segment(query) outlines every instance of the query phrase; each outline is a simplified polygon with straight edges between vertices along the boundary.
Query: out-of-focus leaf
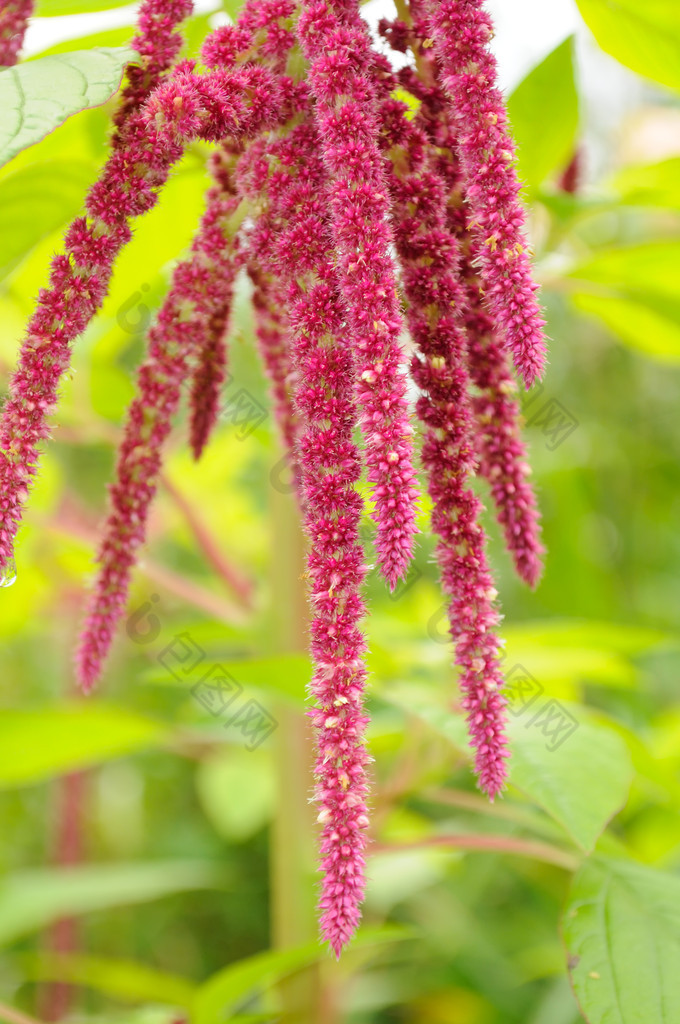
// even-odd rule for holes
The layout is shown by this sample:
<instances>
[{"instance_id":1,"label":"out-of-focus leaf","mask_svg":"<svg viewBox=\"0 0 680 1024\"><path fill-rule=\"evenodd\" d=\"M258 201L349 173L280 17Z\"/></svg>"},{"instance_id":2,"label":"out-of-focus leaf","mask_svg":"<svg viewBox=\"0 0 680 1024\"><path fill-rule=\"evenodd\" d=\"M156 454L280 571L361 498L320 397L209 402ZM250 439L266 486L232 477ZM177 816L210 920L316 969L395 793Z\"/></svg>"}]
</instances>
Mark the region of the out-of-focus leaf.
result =
<instances>
[{"instance_id":1,"label":"out-of-focus leaf","mask_svg":"<svg viewBox=\"0 0 680 1024\"><path fill-rule=\"evenodd\" d=\"M255 658L240 660L226 660L220 656L218 651L212 656L209 651L206 658L206 664L217 664L234 678L237 683L247 689L252 688L292 700L298 706L304 701L308 682L311 676L311 669L309 660L305 655L293 653L271 657ZM165 670L154 668L144 675L144 683L174 686L185 685ZM193 680L187 679L187 684L191 684Z\"/></svg>"},{"instance_id":2,"label":"out-of-focus leaf","mask_svg":"<svg viewBox=\"0 0 680 1024\"><path fill-rule=\"evenodd\" d=\"M567 962L575 994L587 1020L595 1024L635 1024L648 1021L672 1024L680 1018L680 878L631 862L597 858L586 862L574 877L563 919L563 931L568 957Z\"/></svg>"},{"instance_id":3,"label":"out-of-focus leaf","mask_svg":"<svg viewBox=\"0 0 680 1024\"><path fill-rule=\"evenodd\" d=\"M195 992L194 984L179 976L151 968L137 962L76 955L64 956L44 954L21 959L28 978L36 980L58 980L93 989L115 998L132 1002L143 1001L153 1001L188 1009Z\"/></svg>"},{"instance_id":4,"label":"out-of-focus leaf","mask_svg":"<svg viewBox=\"0 0 680 1024\"><path fill-rule=\"evenodd\" d=\"M0 279L49 232L55 230L78 214L82 207L86 189L97 176L94 164L82 161L52 161L32 165L0 181L0 236L2 243L0 250ZM31 209L31 217L26 216L26 209Z\"/></svg>"},{"instance_id":5,"label":"out-of-focus leaf","mask_svg":"<svg viewBox=\"0 0 680 1024\"><path fill-rule=\"evenodd\" d=\"M565 166L573 153L579 120L578 98L574 73L574 38L569 37L546 57L517 87L508 99L509 117L517 147L519 175L529 191L539 186L552 172Z\"/></svg>"},{"instance_id":6,"label":"out-of-focus leaf","mask_svg":"<svg viewBox=\"0 0 680 1024\"><path fill-rule=\"evenodd\" d=\"M235 748L218 757L204 761L199 768L196 779L199 796L206 813L221 836L232 841L242 841L253 835L270 820L275 804L275 770L271 756L262 748L250 751Z\"/></svg>"},{"instance_id":7,"label":"out-of-focus leaf","mask_svg":"<svg viewBox=\"0 0 680 1024\"><path fill-rule=\"evenodd\" d=\"M60 918L158 899L177 892L214 887L220 880L212 865L199 862L160 861L156 863L100 865L28 870L5 876L0 886L0 943L7 944Z\"/></svg>"},{"instance_id":8,"label":"out-of-focus leaf","mask_svg":"<svg viewBox=\"0 0 680 1024\"><path fill-rule=\"evenodd\" d=\"M584 619L545 619L505 625L504 634L509 643L525 647L531 644L549 649L553 647L579 647L630 655L647 651L662 645L672 645L680 643L680 638L659 630L619 623Z\"/></svg>"},{"instance_id":9,"label":"out-of-focus leaf","mask_svg":"<svg viewBox=\"0 0 680 1024\"><path fill-rule=\"evenodd\" d=\"M618 172L611 182L626 204L666 207L680 210L680 157L674 157L652 164L628 166Z\"/></svg>"},{"instance_id":10,"label":"out-of-focus leaf","mask_svg":"<svg viewBox=\"0 0 680 1024\"><path fill-rule=\"evenodd\" d=\"M577 0L577 4L585 21L603 50L638 73L658 82L676 89L680 89L680 8L675 0L647 0L643 3L638 0Z\"/></svg>"},{"instance_id":11,"label":"out-of-focus leaf","mask_svg":"<svg viewBox=\"0 0 680 1024\"><path fill-rule=\"evenodd\" d=\"M110 48L126 46L129 42L133 33L134 17L133 9L131 7L129 26L105 30L84 36L64 40L51 46L38 54L35 59L78 50L88 50L94 48Z\"/></svg>"},{"instance_id":12,"label":"out-of-focus leaf","mask_svg":"<svg viewBox=\"0 0 680 1024\"><path fill-rule=\"evenodd\" d=\"M42 58L0 71L0 109L4 112L0 130L0 165L5 163L18 153L39 141L75 113L104 103L118 90L125 65L139 61L139 55L128 47L75 51Z\"/></svg>"},{"instance_id":13,"label":"out-of-focus leaf","mask_svg":"<svg viewBox=\"0 0 680 1024\"><path fill-rule=\"evenodd\" d=\"M208 980L200 989L195 998L191 1015L192 1024L214 1024L218 1021L235 1019L231 1016L242 1002L256 993L270 988L283 978L327 957L327 951L317 942L291 949L264 952L232 964ZM360 951L391 942L402 941L410 934L402 928L385 927L360 931L353 941L351 951Z\"/></svg>"},{"instance_id":14,"label":"out-of-focus leaf","mask_svg":"<svg viewBox=\"0 0 680 1024\"><path fill-rule=\"evenodd\" d=\"M680 297L677 290L677 268L680 257L680 243L664 241L632 246L600 252L570 270L567 277L573 282L570 291L571 301L577 309L597 317L628 345L664 361L677 362L680 358Z\"/></svg>"},{"instance_id":15,"label":"out-of-focus leaf","mask_svg":"<svg viewBox=\"0 0 680 1024\"><path fill-rule=\"evenodd\" d=\"M125 6L130 0L38 0L36 15L43 17L60 16L87 13Z\"/></svg>"},{"instance_id":16,"label":"out-of-focus leaf","mask_svg":"<svg viewBox=\"0 0 680 1024\"><path fill-rule=\"evenodd\" d=\"M677 365L680 361L680 317L666 315L664 311L652 309L648 303L644 304L620 297L608 297L584 293L575 293L571 298L574 307L584 314L595 317L627 346L661 362Z\"/></svg>"},{"instance_id":17,"label":"out-of-focus leaf","mask_svg":"<svg viewBox=\"0 0 680 1024\"><path fill-rule=\"evenodd\" d=\"M96 703L75 702L54 707L31 710L0 711L0 748L3 754L0 764L0 789L23 785L159 744L166 734L163 727L150 719L118 707Z\"/></svg>"}]
</instances>

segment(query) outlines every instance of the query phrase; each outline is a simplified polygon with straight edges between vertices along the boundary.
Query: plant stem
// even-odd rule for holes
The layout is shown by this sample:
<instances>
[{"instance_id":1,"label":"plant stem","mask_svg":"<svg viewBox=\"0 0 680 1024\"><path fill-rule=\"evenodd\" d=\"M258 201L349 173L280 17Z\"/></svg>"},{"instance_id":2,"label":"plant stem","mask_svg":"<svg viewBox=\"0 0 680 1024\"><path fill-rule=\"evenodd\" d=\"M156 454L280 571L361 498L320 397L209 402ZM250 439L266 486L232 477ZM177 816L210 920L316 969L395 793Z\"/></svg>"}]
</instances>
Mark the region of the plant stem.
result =
<instances>
[{"instance_id":1,"label":"plant stem","mask_svg":"<svg viewBox=\"0 0 680 1024\"><path fill-rule=\"evenodd\" d=\"M310 726L306 714L281 703L276 712L279 726L274 735L276 741L277 811L271 831L270 863L272 947L284 949L314 941L318 935L314 899L317 890L314 833L314 813L308 799L312 783L313 743ZM276 489L271 491L272 553L272 609L271 636L274 653L306 652L307 647L307 615L305 591L302 580L305 567L304 546L297 508L292 497ZM286 1024L332 1024L335 1018L326 1012L321 1016L320 968L316 965L283 981L279 987L283 1012L280 1020Z\"/></svg>"},{"instance_id":2,"label":"plant stem","mask_svg":"<svg viewBox=\"0 0 680 1024\"><path fill-rule=\"evenodd\" d=\"M512 854L539 860L561 867L568 871L575 871L579 865L578 858L566 850L538 841L521 839L504 835L474 834L450 834L433 836L423 840L405 843L373 846L371 853L397 853L407 850L441 846L446 847Z\"/></svg>"},{"instance_id":3,"label":"plant stem","mask_svg":"<svg viewBox=\"0 0 680 1024\"><path fill-rule=\"evenodd\" d=\"M0 1021L4 1021L7 1024L43 1024L35 1018L28 1015L5 1004L0 1003Z\"/></svg>"}]
</instances>

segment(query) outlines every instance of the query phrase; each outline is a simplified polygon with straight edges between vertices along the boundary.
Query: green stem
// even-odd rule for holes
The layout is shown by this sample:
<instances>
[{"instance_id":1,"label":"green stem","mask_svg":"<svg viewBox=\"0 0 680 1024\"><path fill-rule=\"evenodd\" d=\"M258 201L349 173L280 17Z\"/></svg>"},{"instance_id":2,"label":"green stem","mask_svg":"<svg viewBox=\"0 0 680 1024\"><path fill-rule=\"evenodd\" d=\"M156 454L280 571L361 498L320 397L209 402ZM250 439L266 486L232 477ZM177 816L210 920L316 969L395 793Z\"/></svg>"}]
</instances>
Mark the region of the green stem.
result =
<instances>
[{"instance_id":1,"label":"green stem","mask_svg":"<svg viewBox=\"0 0 680 1024\"><path fill-rule=\"evenodd\" d=\"M3 1021L7 1024L42 1024L37 1019L28 1015L5 1004L0 1004L0 1021Z\"/></svg>"},{"instance_id":2,"label":"green stem","mask_svg":"<svg viewBox=\"0 0 680 1024\"><path fill-rule=\"evenodd\" d=\"M278 728L274 735L276 740L277 812L272 828L270 850L271 916L272 947L284 949L315 942L318 935L315 901L318 885L316 862L314 811L309 799L313 776L313 741L308 716L282 701L277 710ZM272 492L271 519L273 524L271 637L273 653L306 652L308 646L306 597L303 576L305 568L304 546L297 507L292 497L276 490ZM280 1020L287 1024L332 1024L335 1018L322 1009L321 971L318 965L282 981L279 988L283 1011Z\"/></svg>"},{"instance_id":3,"label":"green stem","mask_svg":"<svg viewBox=\"0 0 680 1024\"><path fill-rule=\"evenodd\" d=\"M474 834L435 835L426 839L402 844L374 845L371 852L375 854L384 853L395 853L407 850L441 846L446 847L512 854L539 860L559 866L568 871L575 871L579 865L579 859L567 851L540 841L526 840L504 835Z\"/></svg>"}]
</instances>

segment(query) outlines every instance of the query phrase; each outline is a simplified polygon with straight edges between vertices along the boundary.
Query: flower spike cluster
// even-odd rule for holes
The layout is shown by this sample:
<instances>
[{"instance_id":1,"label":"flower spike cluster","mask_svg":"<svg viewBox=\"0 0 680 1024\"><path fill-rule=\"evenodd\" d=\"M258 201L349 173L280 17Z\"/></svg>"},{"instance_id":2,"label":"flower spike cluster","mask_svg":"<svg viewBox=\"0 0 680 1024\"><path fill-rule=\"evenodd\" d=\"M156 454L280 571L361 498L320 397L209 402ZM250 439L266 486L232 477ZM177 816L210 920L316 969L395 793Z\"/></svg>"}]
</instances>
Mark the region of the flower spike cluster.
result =
<instances>
[{"instance_id":1,"label":"flower spike cluster","mask_svg":"<svg viewBox=\"0 0 680 1024\"><path fill-rule=\"evenodd\" d=\"M17 63L19 52L22 47L28 22L33 12L34 0L4 0L0 5L0 68L9 67Z\"/></svg>"},{"instance_id":2,"label":"flower spike cluster","mask_svg":"<svg viewBox=\"0 0 680 1024\"><path fill-rule=\"evenodd\" d=\"M498 597L487 553L484 508L475 476L483 478L519 576L532 587L539 581L543 552L512 363L526 385L542 373L546 346L529 260L509 132L490 51L491 23L479 0L410 0L399 20L379 26L392 48L410 56L398 71L374 47L355 0L247 0L235 24L213 30L204 40L201 65L179 61L179 23L191 12L190 0L143 0L135 41L142 65L131 68L113 123L110 158L85 198L85 214L71 225L31 318L0 421L0 581L12 560L17 531L73 344L103 303L116 257L131 237L131 223L153 206L173 166L195 138L215 144L205 210L187 255L178 262L150 332L125 427L76 664L81 686L90 691L100 676L123 611L184 383L189 381L189 444L197 459L214 435L226 371L231 302L240 272L252 284L255 336L308 541L312 720L317 739L315 798L320 829L320 932L338 956L360 921L370 820L365 691L367 684L364 583L370 568L360 532L362 474L369 483L379 568L390 589L406 574L414 547L417 498L414 437L418 437L423 481L432 506L431 527L478 784L493 799L503 790L508 770ZM0 59L15 61L31 4L13 0L0 9ZM397 88L414 98L410 109L394 95Z\"/></svg>"},{"instance_id":3,"label":"flower spike cluster","mask_svg":"<svg viewBox=\"0 0 680 1024\"><path fill-rule=\"evenodd\" d=\"M528 388L543 373L545 356L544 323L535 295L537 288L532 279L524 228L524 214L518 199L520 188L515 169L514 145L510 136L504 103L497 85L496 62L489 48L494 28L481 0L428 0L429 33L441 66L443 86L450 97L458 128L458 147L466 184L466 197L473 212L470 223L477 245L477 251L486 302L508 349L512 352L517 369Z\"/></svg>"}]
</instances>

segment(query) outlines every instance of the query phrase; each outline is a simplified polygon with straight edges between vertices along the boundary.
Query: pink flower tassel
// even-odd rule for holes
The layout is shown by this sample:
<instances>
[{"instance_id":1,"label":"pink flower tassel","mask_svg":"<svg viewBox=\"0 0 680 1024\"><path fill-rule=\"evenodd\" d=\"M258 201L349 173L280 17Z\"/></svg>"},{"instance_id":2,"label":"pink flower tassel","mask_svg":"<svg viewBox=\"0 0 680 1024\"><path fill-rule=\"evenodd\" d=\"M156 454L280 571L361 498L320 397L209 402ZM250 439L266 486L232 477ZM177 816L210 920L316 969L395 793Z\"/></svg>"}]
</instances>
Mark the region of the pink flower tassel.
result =
<instances>
[{"instance_id":1,"label":"pink flower tassel","mask_svg":"<svg viewBox=\"0 0 680 1024\"><path fill-rule=\"evenodd\" d=\"M283 283L272 275L265 274L257 264L253 264L247 269L254 287L253 298L256 338L264 367L269 383L274 413L283 445L293 476L293 484L296 495L301 496L301 484L297 448L299 429L299 420L293 397L296 381L296 374L292 364L292 359L287 297Z\"/></svg>"},{"instance_id":2,"label":"pink flower tassel","mask_svg":"<svg viewBox=\"0 0 680 1024\"><path fill-rule=\"evenodd\" d=\"M53 258L50 289L42 290L24 342L0 423L0 572L11 559L14 541L31 477L36 473L40 442L48 436L48 417L55 405L59 383L70 362L70 343L83 332L103 300L115 257L131 235L128 220L149 210L157 200L156 189L166 181L171 165L178 160L187 141L199 137L213 142L230 135L240 137L279 115L281 98L275 79L263 68L249 67L197 76L192 73L190 65L184 65L156 90L139 113L133 114L127 123L125 145L114 150L99 179L87 195L86 206L90 219L78 218L64 238L68 254Z\"/></svg>"},{"instance_id":3,"label":"pink flower tassel","mask_svg":"<svg viewBox=\"0 0 680 1024\"><path fill-rule=\"evenodd\" d=\"M358 925L364 890L364 852L366 844L367 753L363 743L366 718L362 704L366 673L363 657L366 647L360 625L365 609L360 590L367 571L358 532L362 501L355 487L361 472L361 455L352 437L355 423L353 356L343 337L346 313L339 290L328 215L327 183L316 132L309 118L282 139L272 141L258 157L248 178L251 188L261 187L267 198L267 213L259 221L254 248L266 273L281 273L288 283L293 363L296 375L295 397L301 422L299 461L303 492L304 524L309 541L308 571L313 619L310 627L314 674L310 689L317 702L312 715L318 738L316 797L320 807L322 871L321 932L338 957Z\"/></svg>"},{"instance_id":4,"label":"pink flower tassel","mask_svg":"<svg viewBox=\"0 0 680 1024\"><path fill-rule=\"evenodd\" d=\"M469 306L466 315L468 338L468 360L471 379L480 393L473 398L480 458L480 472L489 482L499 522L503 529L507 548L512 556L518 575L531 587L536 586L542 573L544 548L541 542L538 507L534 490L527 478L531 471L527 458L526 446L520 434L521 410L516 399L517 385L510 369L505 351L498 343L493 333L493 325L482 308L478 291L470 281L468 286Z\"/></svg>"},{"instance_id":5,"label":"pink flower tassel","mask_svg":"<svg viewBox=\"0 0 680 1024\"><path fill-rule=\"evenodd\" d=\"M29 19L33 13L34 0L5 0L0 7L0 68L16 65L23 42Z\"/></svg>"},{"instance_id":6,"label":"pink flower tassel","mask_svg":"<svg viewBox=\"0 0 680 1024\"><path fill-rule=\"evenodd\" d=\"M470 223L480 268L484 300L506 346L513 354L515 365L528 388L543 373L545 358L544 322L536 297L537 287L532 278L528 247L524 232L524 212L519 199L520 186L516 175L514 150L502 96L497 87L496 61L489 48L494 28L481 0L428 0L429 33L441 66L442 84L451 101L458 128L460 153L467 200L471 209Z\"/></svg>"},{"instance_id":7,"label":"pink flower tassel","mask_svg":"<svg viewBox=\"0 0 680 1024\"><path fill-rule=\"evenodd\" d=\"M113 120L116 130L112 139L112 144L115 148L122 140L121 132L130 115L140 108L174 63L182 46L182 35L176 31L177 26L192 13L193 0L144 0L140 7L138 18L138 32L130 44L140 55L141 64L127 66L127 82Z\"/></svg>"},{"instance_id":8,"label":"pink flower tassel","mask_svg":"<svg viewBox=\"0 0 680 1024\"><path fill-rule=\"evenodd\" d=\"M377 137L376 101L366 74L372 60L369 42L355 3L330 0L303 0L298 28L302 48L310 64L309 82L316 101L316 113L324 159L330 176L330 197L334 238L338 254L341 284L347 307L357 366L359 406L369 481L374 487L377 560L391 588L406 574L412 555L417 492L413 464L411 435L399 338L402 328L393 266L389 251L391 239L387 217L389 202Z\"/></svg>"},{"instance_id":9,"label":"pink flower tassel","mask_svg":"<svg viewBox=\"0 0 680 1024\"><path fill-rule=\"evenodd\" d=\"M221 240L221 248L213 254L219 270L222 292L221 300L206 319L204 336L197 345L196 365L193 370L190 403L189 439L194 458L199 459L218 420L221 390L226 377L227 353L226 339L228 335L235 280L240 267L237 211L241 202L233 183L233 171L237 153L228 145L212 156L212 172L219 185L209 193L209 201L215 204L215 219L223 223L226 229Z\"/></svg>"},{"instance_id":10,"label":"pink flower tassel","mask_svg":"<svg viewBox=\"0 0 680 1024\"><path fill-rule=\"evenodd\" d=\"M410 141L411 171L395 169L390 186L394 199L395 239L403 270L404 291L409 304L407 321L420 353L413 359L412 376L424 393L417 403L418 414L426 428L421 458L428 475L428 489L433 502L432 528L440 538L436 549L443 589L450 599L449 616L471 739L475 752L475 769L481 788L493 799L503 788L506 776L505 700L500 693L503 683L498 653L500 645L496 632L500 617L494 606L496 593L486 559L484 530L480 524L482 505L468 484L476 469L473 422L466 365L466 337L460 310L464 307L465 292L456 275L461 260L457 240L446 228L446 191L440 178L423 164L425 137L403 118L403 105L389 100L382 107L387 133Z\"/></svg>"}]
</instances>

